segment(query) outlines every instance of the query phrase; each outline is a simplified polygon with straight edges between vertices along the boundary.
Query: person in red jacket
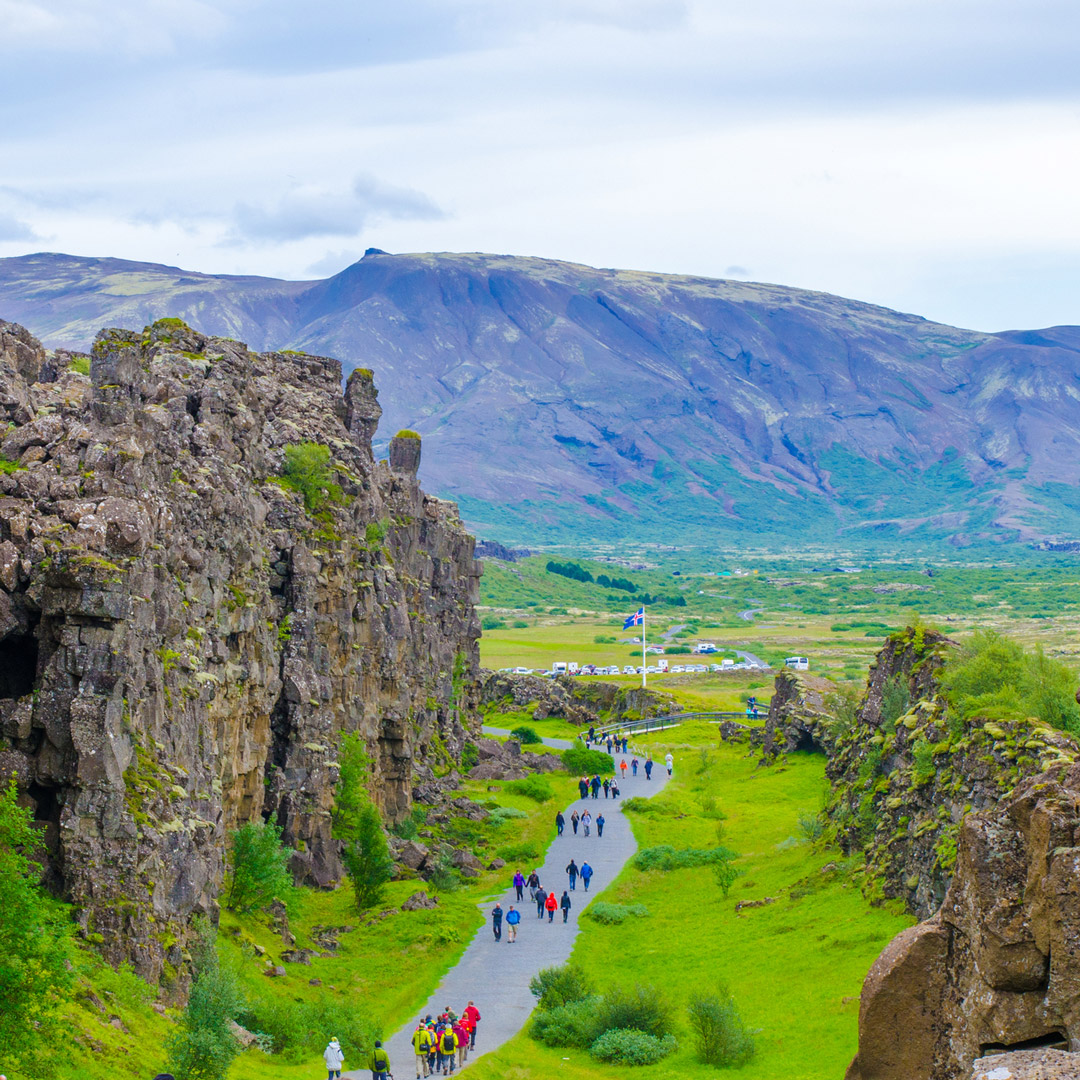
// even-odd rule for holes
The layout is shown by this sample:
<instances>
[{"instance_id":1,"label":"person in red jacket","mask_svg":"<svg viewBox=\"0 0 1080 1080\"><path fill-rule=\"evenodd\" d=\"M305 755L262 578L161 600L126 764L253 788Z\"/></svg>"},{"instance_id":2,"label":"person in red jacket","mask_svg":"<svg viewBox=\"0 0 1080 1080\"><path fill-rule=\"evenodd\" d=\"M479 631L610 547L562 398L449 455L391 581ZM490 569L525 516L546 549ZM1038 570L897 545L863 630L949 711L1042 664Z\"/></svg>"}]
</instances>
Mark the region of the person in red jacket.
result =
<instances>
[{"instance_id":1,"label":"person in red jacket","mask_svg":"<svg viewBox=\"0 0 1080 1080\"><path fill-rule=\"evenodd\" d=\"M553 922L554 914L558 909L559 903L553 890L547 896L545 903L545 907L548 913L549 923Z\"/></svg>"},{"instance_id":2,"label":"person in red jacket","mask_svg":"<svg viewBox=\"0 0 1080 1080\"><path fill-rule=\"evenodd\" d=\"M476 1031L477 1025L481 1018L481 1015L471 999L463 1013L463 1017L467 1017L470 1023L470 1049L475 1049Z\"/></svg>"}]
</instances>

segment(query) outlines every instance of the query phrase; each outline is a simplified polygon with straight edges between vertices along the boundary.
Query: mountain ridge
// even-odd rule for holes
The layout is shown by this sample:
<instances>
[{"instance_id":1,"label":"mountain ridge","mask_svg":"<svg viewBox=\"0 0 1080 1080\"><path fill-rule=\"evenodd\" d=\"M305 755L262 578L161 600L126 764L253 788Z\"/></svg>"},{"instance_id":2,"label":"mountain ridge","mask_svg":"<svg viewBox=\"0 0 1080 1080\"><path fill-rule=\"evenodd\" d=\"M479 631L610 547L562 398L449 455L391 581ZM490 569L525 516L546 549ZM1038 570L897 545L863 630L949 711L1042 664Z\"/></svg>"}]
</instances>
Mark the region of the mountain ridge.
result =
<instances>
[{"instance_id":1,"label":"mountain ridge","mask_svg":"<svg viewBox=\"0 0 1080 1080\"><path fill-rule=\"evenodd\" d=\"M298 348L374 369L385 414L380 444L400 426L415 428L425 437L423 480L428 487L459 501L468 520L486 536L509 543L558 544L573 538L598 541L741 542L922 540L958 544L1080 535L1080 328L1067 326L991 333L955 328L872 304L779 285L589 267L555 260L479 253L370 254L329 279L297 282L251 276L206 275L149 263L42 254L0 260L0 315L26 325L49 345L86 346L92 330L109 321L137 327L165 315L178 316L203 332L241 338L257 349Z\"/></svg>"}]
</instances>

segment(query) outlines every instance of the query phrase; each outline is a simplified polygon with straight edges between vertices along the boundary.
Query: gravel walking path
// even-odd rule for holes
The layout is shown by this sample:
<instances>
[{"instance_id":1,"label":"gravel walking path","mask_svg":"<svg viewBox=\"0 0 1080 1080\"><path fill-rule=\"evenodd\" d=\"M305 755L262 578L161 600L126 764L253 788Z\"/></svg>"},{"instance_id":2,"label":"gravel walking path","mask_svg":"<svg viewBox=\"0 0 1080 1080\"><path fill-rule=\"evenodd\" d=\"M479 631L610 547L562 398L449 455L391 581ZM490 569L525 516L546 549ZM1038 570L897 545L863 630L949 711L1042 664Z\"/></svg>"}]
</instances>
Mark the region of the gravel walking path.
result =
<instances>
[{"instance_id":1,"label":"gravel walking path","mask_svg":"<svg viewBox=\"0 0 1080 1080\"><path fill-rule=\"evenodd\" d=\"M556 890L558 899L569 886L565 868L572 858L578 865L587 860L595 872L587 893L580 878L570 895L573 905L567 925L558 911L553 923L536 918L536 906L526 890L523 902L518 906L512 886L497 898L504 910L503 939L495 943L489 915L495 900L479 904L486 920L456 965L446 975L435 993L402 1030L385 1042L395 1080L408 1080L415 1075L411 1037L420 1016L440 1014L448 1004L458 1013L473 999L482 1017L477 1030L477 1045L465 1067L487 1052L497 1049L523 1028L535 1004L528 985L531 978L543 968L567 962L578 932L578 920L585 906L613 880L636 851L636 841L621 808L627 797L651 796L663 789L668 779L662 759L654 764L652 780L646 782L643 767L635 779L628 768L620 799L605 798L576 800L562 810L566 820L564 836L554 838L540 866L519 866L526 877L535 868L546 891ZM594 822L589 838L573 834L569 816L576 807L581 813L587 805ZM505 914L512 902L523 912L516 943L507 941ZM605 818L603 838L596 835L595 816L602 811ZM370 1077L368 1070L359 1069L341 1074L351 1078ZM550 746L570 745L564 740L543 740ZM517 867L508 865L505 870L508 883ZM615 754L616 766L624 755Z\"/></svg>"}]
</instances>

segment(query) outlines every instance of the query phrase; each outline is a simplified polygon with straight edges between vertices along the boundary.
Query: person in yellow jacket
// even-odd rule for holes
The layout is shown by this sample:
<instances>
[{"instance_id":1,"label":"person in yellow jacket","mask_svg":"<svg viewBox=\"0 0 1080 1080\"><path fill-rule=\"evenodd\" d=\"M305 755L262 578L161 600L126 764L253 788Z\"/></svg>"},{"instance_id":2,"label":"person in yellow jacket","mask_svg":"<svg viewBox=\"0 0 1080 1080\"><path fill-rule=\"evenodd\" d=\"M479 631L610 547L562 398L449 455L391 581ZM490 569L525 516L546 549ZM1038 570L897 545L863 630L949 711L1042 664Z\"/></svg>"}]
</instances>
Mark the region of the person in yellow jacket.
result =
<instances>
[{"instance_id":1,"label":"person in yellow jacket","mask_svg":"<svg viewBox=\"0 0 1080 1080\"><path fill-rule=\"evenodd\" d=\"M429 1076L428 1060L432 1042L432 1037L422 1019L412 1037L412 1042L416 1058L416 1076L418 1080Z\"/></svg>"},{"instance_id":2,"label":"person in yellow jacket","mask_svg":"<svg viewBox=\"0 0 1080 1080\"><path fill-rule=\"evenodd\" d=\"M440 1048L443 1075L447 1075L447 1065L452 1076L455 1065L455 1053L457 1046L457 1040L451 1027L446 1026L440 1036L439 1050Z\"/></svg>"}]
</instances>

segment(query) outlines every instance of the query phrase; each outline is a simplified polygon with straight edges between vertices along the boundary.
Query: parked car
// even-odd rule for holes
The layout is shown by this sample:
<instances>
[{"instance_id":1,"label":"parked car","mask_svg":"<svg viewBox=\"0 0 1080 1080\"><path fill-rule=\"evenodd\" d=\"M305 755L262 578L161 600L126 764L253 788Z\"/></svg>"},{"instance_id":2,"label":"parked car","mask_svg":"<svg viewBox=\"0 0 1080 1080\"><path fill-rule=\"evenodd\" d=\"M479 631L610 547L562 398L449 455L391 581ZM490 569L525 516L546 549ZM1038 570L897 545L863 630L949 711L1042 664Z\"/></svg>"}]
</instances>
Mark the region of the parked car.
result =
<instances>
[{"instance_id":1,"label":"parked car","mask_svg":"<svg viewBox=\"0 0 1080 1080\"><path fill-rule=\"evenodd\" d=\"M622 672L625 675L632 675L639 672L640 670L631 665L625 665Z\"/></svg>"}]
</instances>

